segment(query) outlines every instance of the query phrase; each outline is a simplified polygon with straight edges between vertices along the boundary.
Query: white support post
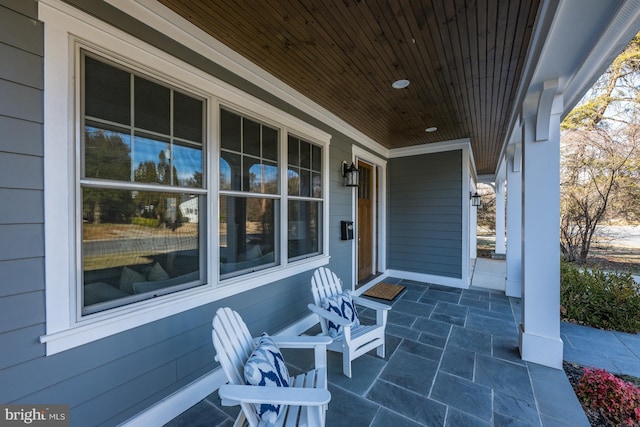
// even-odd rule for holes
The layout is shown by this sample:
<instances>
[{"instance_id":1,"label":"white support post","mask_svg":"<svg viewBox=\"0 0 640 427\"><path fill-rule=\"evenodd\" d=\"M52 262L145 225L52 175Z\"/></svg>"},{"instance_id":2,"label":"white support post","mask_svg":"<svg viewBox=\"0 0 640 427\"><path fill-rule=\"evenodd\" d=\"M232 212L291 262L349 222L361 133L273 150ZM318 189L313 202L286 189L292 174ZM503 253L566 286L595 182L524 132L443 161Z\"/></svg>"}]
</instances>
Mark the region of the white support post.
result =
<instances>
[{"instance_id":1,"label":"white support post","mask_svg":"<svg viewBox=\"0 0 640 427\"><path fill-rule=\"evenodd\" d=\"M507 234L506 253L506 287L505 292L507 296L520 298L522 295L522 185L521 160L522 146L520 142L515 145L514 155L508 157L507 166L507 183L509 196L506 203L507 215L507 226L506 230Z\"/></svg>"},{"instance_id":2,"label":"white support post","mask_svg":"<svg viewBox=\"0 0 640 427\"><path fill-rule=\"evenodd\" d=\"M505 181L503 176L496 178L495 187L496 202L495 207L495 251L492 257L499 259L504 259L506 251L505 242Z\"/></svg>"},{"instance_id":3,"label":"white support post","mask_svg":"<svg viewBox=\"0 0 640 427\"><path fill-rule=\"evenodd\" d=\"M523 233L522 237L523 269L522 323L520 327L520 350L522 359L558 369L562 369L563 351L563 343L560 337L560 259L559 236L560 164L560 113L562 106L562 95L557 95L552 98L553 108L538 108L535 114L523 120L523 190L522 195ZM536 133L536 122L538 127L548 131L540 134ZM540 121L549 121L548 126L541 125ZM549 101L548 95L544 100Z\"/></svg>"}]
</instances>

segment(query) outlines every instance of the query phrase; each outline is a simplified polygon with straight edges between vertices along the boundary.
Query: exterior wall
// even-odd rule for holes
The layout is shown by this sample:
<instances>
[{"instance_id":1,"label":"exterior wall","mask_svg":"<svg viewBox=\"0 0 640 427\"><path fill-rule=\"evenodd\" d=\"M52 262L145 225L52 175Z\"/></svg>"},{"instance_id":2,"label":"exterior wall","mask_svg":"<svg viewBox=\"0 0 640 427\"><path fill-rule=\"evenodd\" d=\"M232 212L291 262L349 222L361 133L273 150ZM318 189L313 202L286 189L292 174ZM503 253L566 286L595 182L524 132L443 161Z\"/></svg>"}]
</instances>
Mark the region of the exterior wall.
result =
<instances>
[{"instance_id":1,"label":"exterior wall","mask_svg":"<svg viewBox=\"0 0 640 427\"><path fill-rule=\"evenodd\" d=\"M340 241L340 220L356 221L352 216L352 205L354 188L344 187L344 180L342 176L341 162L352 159L351 144L341 143L345 140L337 134L332 140L330 152L331 158L329 168L331 174L330 179L330 213L329 223L330 231L329 235L330 241L331 268L342 280L345 288L351 289L354 264L353 256L354 240Z\"/></svg>"},{"instance_id":2,"label":"exterior wall","mask_svg":"<svg viewBox=\"0 0 640 427\"><path fill-rule=\"evenodd\" d=\"M398 271L456 278L462 278L462 247L463 243L462 222L463 218L462 203L462 150L451 151L408 157L394 158L389 161L388 176L389 187L388 204L388 268Z\"/></svg>"},{"instance_id":3,"label":"exterior wall","mask_svg":"<svg viewBox=\"0 0 640 427\"><path fill-rule=\"evenodd\" d=\"M0 140L0 327L0 383L12 386L0 388L0 403L63 403L71 405L71 421L73 425L117 424L129 418L214 369L210 329L211 320L218 307L229 306L240 312L253 333L276 332L309 313L305 305L311 301L310 282L311 271L72 349L45 357L45 347L38 338L45 333L44 272L43 142L42 83L43 24L37 21L37 2L0 0L0 131L3 136ZM340 241L339 220L351 219L351 190L342 186L340 162L350 157L352 141L325 125L285 104L259 88L240 79L217 65L169 40L163 34L137 22L102 2L78 1L79 7L251 94L334 135L330 148L330 215L329 219L331 267L348 283L352 266L350 243Z\"/></svg>"},{"instance_id":4,"label":"exterior wall","mask_svg":"<svg viewBox=\"0 0 640 427\"><path fill-rule=\"evenodd\" d=\"M0 5L0 133L0 254L0 350L0 373L5 372L6 368L24 361L42 357L45 348L37 343L37 337L44 333L44 245L43 226L44 216L43 193L43 103L42 99L43 83L42 57L43 53L43 28L41 23L35 22L37 7L35 2L2 1ZM0 402L6 402L4 394L9 387L0 387ZM10 383L0 380L4 385Z\"/></svg>"}]
</instances>

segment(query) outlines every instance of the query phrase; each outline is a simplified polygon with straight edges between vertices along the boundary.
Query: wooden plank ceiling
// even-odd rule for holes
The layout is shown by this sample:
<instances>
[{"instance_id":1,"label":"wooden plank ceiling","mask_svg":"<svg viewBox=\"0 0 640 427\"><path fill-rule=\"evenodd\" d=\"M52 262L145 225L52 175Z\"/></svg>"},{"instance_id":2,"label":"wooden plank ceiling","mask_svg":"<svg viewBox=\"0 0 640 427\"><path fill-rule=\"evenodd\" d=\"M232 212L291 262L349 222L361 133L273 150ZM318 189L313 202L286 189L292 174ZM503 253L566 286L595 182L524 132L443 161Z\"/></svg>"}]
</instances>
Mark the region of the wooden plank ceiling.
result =
<instances>
[{"instance_id":1,"label":"wooden plank ceiling","mask_svg":"<svg viewBox=\"0 0 640 427\"><path fill-rule=\"evenodd\" d=\"M539 0L268 0L253 1L233 0L157 0L200 28L382 145L390 149L464 138L471 138L478 174L493 174L495 170L522 72L536 15L540 4ZM406 89L394 90L390 84L397 79L408 79L411 83ZM424 129L433 126L439 129L429 134Z\"/></svg>"}]
</instances>

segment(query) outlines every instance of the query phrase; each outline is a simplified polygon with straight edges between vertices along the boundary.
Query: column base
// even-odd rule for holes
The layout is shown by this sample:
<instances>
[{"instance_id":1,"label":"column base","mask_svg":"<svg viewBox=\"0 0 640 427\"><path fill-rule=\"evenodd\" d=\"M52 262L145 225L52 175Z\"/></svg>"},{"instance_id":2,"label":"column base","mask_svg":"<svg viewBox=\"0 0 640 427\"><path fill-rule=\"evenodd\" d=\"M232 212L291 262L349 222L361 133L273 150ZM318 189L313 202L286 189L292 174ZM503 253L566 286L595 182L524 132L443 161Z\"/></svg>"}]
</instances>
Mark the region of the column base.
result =
<instances>
[{"instance_id":1,"label":"column base","mask_svg":"<svg viewBox=\"0 0 640 427\"><path fill-rule=\"evenodd\" d=\"M549 337L529 334L524 331L524 325L520 323L519 340L519 346L521 357L523 360L535 363L557 369L562 369L563 355L563 341L558 337Z\"/></svg>"},{"instance_id":2,"label":"column base","mask_svg":"<svg viewBox=\"0 0 640 427\"><path fill-rule=\"evenodd\" d=\"M511 297L521 298L522 296L522 285L520 281L509 280L507 277L505 291L506 296Z\"/></svg>"},{"instance_id":3,"label":"column base","mask_svg":"<svg viewBox=\"0 0 640 427\"><path fill-rule=\"evenodd\" d=\"M506 258L506 254L504 253L497 253L494 251L491 252L491 257L492 259L501 260L505 260Z\"/></svg>"}]
</instances>

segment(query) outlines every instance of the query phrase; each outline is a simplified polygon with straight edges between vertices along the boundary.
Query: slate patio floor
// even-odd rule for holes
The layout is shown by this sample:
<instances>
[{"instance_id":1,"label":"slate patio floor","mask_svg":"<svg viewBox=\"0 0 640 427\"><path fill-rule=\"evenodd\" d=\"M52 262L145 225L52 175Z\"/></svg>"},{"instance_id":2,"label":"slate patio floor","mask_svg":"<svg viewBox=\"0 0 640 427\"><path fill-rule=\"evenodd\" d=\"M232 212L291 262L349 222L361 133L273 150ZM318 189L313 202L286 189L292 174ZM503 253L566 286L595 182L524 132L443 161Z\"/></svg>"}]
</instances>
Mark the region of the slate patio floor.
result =
<instances>
[{"instance_id":1,"label":"slate patio floor","mask_svg":"<svg viewBox=\"0 0 640 427\"><path fill-rule=\"evenodd\" d=\"M478 288L463 290L419 282L396 279L384 279L390 283L400 283L407 288L392 304L387 327L387 354L383 361L372 352L353 361L353 379L341 375L341 355L329 352L329 387L332 397L327 414L326 426L464 426L589 426L587 419L563 371L523 361L519 358L517 327L521 313L520 299L506 297L501 291ZM232 425L238 408L221 407L218 396L215 392L170 422L167 426ZM310 355L290 352L283 354L293 374L297 369L306 369L310 363ZM360 318L372 320L373 312L361 311ZM563 339L570 338L571 327L563 326Z\"/></svg>"}]
</instances>

